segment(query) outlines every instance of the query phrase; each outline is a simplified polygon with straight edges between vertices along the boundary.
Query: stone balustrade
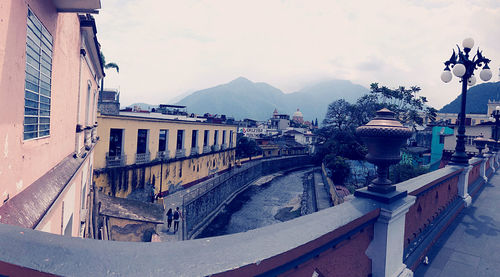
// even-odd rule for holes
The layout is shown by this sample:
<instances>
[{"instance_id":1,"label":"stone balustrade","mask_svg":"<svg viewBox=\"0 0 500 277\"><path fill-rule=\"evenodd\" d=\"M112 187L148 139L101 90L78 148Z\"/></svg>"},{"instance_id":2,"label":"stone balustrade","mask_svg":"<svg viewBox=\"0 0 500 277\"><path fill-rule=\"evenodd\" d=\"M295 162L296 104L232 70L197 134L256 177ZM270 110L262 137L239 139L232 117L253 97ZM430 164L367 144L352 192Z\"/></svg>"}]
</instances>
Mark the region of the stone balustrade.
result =
<instances>
[{"instance_id":1,"label":"stone balustrade","mask_svg":"<svg viewBox=\"0 0 500 277\"><path fill-rule=\"evenodd\" d=\"M404 270L405 266L413 270L419 265L431 247L462 209L467 209L470 198L475 196L493 171L499 156L495 154L482 159L476 158L472 159L469 166L449 166L417 177L396 185L398 190L407 190L409 195L390 205L367 198L354 197L343 204L285 222L241 233L218 237L172 242L167 247L162 243L130 243L70 238L8 225L0 225L0 249L9 249L0 253L0 274L11 275L16 273L34 276L49 273L60 275L94 276L112 272L117 275L176 276L274 276L278 275L295 276L375 276L411 276L411 271ZM213 187L200 191L200 195L214 191ZM186 202L194 203L203 197L196 196ZM384 258L388 252L396 255L389 259ZM187 217L194 216L188 212Z\"/></svg>"}]
</instances>

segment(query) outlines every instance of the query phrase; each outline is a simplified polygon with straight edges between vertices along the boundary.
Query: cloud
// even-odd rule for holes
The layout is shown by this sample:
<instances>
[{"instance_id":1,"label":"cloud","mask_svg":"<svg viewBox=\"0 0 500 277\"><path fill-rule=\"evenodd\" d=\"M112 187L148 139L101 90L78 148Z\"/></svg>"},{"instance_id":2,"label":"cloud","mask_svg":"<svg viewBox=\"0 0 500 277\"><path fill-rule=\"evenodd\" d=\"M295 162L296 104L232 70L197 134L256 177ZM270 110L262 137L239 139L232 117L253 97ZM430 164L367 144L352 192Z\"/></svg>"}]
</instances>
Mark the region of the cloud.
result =
<instances>
[{"instance_id":1,"label":"cloud","mask_svg":"<svg viewBox=\"0 0 500 277\"><path fill-rule=\"evenodd\" d=\"M456 80L448 84L442 83L439 78L444 62L451 54L453 47L465 37L472 36L491 61L490 67L495 70L500 67L500 28L497 28L500 8L496 1L473 2L469 0L443 1L398 1L384 0L363 2L342 0L296 1L263 0L247 1L225 0L211 1L107 0L102 2L103 8L97 17L98 37L107 60L117 62L120 67L120 75L109 71L105 86L120 87L122 103L144 102L155 103L165 102L186 92L209 87L227 82L239 76L244 76L254 81L266 82L287 92L294 92L315 79L347 79L367 87L373 82L396 87L400 85L419 85L432 106L439 108L456 97L460 88Z\"/></svg>"}]
</instances>

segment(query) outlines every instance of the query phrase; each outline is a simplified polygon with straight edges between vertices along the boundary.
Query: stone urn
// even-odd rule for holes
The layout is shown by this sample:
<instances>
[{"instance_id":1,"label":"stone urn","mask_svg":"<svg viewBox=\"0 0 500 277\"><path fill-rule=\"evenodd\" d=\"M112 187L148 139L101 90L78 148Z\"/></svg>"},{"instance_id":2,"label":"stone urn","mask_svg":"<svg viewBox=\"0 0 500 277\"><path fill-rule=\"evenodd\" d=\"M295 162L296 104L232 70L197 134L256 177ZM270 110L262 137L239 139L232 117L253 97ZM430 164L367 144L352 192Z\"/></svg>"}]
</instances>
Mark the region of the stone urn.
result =
<instances>
[{"instance_id":1,"label":"stone urn","mask_svg":"<svg viewBox=\"0 0 500 277\"><path fill-rule=\"evenodd\" d=\"M488 139L486 139L481 136L474 139L473 142L478 150L479 151L479 155L478 153L477 157L483 157L483 153L482 152L485 148L488 141Z\"/></svg>"},{"instance_id":2,"label":"stone urn","mask_svg":"<svg viewBox=\"0 0 500 277\"><path fill-rule=\"evenodd\" d=\"M496 141L490 138L491 139L486 139L486 144L488 147L488 151L489 149L488 153L490 153L490 154L494 152L496 152L496 143L497 145Z\"/></svg>"},{"instance_id":3,"label":"stone urn","mask_svg":"<svg viewBox=\"0 0 500 277\"><path fill-rule=\"evenodd\" d=\"M395 117L395 113L385 108L376 112L376 117L365 125L361 126L356 129L356 134L366 143L368 150L366 157L367 161L377 166L377 176L368 187L368 191L383 194L394 192L396 188L388 178L389 166L397 163L401 160L400 149L401 147L411 135L412 131L408 128L402 125Z\"/></svg>"}]
</instances>

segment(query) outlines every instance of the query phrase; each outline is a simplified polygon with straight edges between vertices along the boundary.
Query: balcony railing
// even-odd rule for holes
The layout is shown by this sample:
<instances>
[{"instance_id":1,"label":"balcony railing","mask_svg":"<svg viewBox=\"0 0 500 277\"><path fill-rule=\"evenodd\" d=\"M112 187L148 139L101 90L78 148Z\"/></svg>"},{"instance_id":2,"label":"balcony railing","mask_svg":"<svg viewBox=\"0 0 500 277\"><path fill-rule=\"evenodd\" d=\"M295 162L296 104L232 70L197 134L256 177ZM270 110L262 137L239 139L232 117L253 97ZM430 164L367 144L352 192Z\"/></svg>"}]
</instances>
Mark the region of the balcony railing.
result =
<instances>
[{"instance_id":1,"label":"balcony railing","mask_svg":"<svg viewBox=\"0 0 500 277\"><path fill-rule=\"evenodd\" d=\"M223 150L227 149L227 146L224 142L221 146L221 150Z\"/></svg>"},{"instance_id":2,"label":"balcony railing","mask_svg":"<svg viewBox=\"0 0 500 277\"><path fill-rule=\"evenodd\" d=\"M229 148L233 148L234 147L232 142L229 143Z\"/></svg>"},{"instance_id":3,"label":"balcony railing","mask_svg":"<svg viewBox=\"0 0 500 277\"><path fill-rule=\"evenodd\" d=\"M95 124L91 131L91 135L92 143L96 143L97 139L97 127Z\"/></svg>"},{"instance_id":4,"label":"balcony railing","mask_svg":"<svg viewBox=\"0 0 500 277\"><path fill-rule=\"evenodd\" d=\"M117 167L124 166L125 164L126 159L126 155L123 154L112 156L109 155L109 152L107 152L106 155L106 166L109 167Z\"/></svg>"},{"instance_id":5,"label":"balcony railing","mask_svg":"<svg viewBox=\"0 0 500 277\"><path fill-rule=\"evenodd\" d=\"M186 152L185 149L178 149L177 148L175 157L177 158L181 158L186 156Z\"/></svg>"},{"instance_id":6,"label":"balcony railing","mask_svg":"<svg viewBox=\"0 0 500 277\"><path fill-rule=\"evenodd\" d=\"M190 153L191 156L195 155L199 155L199 148L197 147L192 147Z\"/></svg>"},{"instance_id":7,"label":"balcony railing","mask_svg":"<svg viewBox=\"0 0 500 277\"><path fill-rule=\"evenodd\" d=\"M158 151L157 154L157 159L162 160L166 160L170 158L170 151L168 150L164 150L166 151Z\"/></svg>"},{"instance_id":8,"label":"balcony railing","mask_svg":"<svg viewBox=\"0 0 500 277\"><path fill-rule=\"evenodd\" d=\"M92 129L86 128L84 131L84 145L86 149L90 149L92 142Z\"/></svg>"},{"instance_id":9,"label":"balcony railing","mask_svg":"<svg viewBox=\"0 0 500 277\"><path fill-rule=\"evenodd\" d=\"M212 150L215 151L219 151L220 149L220 145L216 144L212 146Z\"/></svg>"},{"instance_id":10,"label":"balcony railing","mask_svg":"<svg viewBox=\"0 0 500 277\"><path fill-rule=\"evenodd\" d=\"M203 152L204 154L207 153L211 152L211 147L209 146L204 146L203 148Z\"/></svg>"},{"instance_id":11,"label":"balcony railing","mask_svg":"<svg viewBox=\"0 0 500 277\"><path fill-rule=\"evenodd\" d=\"M136 163L138 164L142 163L146 163L150 161L150 152L148 151L144 153L136 153Z\"/></svg>"}]
</instances>

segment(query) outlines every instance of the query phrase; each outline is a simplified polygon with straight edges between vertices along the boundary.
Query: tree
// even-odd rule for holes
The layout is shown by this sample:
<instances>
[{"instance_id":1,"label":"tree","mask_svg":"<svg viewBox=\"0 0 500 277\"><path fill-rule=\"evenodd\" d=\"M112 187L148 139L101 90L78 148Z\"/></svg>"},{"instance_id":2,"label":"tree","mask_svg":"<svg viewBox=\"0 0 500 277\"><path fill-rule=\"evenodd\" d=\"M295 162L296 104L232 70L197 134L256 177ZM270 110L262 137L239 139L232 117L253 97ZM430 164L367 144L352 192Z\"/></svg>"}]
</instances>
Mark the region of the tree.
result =
<instances>
[{"instance_id":1,"label":"tree","mask_svg":"<svg viewBox=\"0 0 500 277\"><path fill-rule=\"evenodd\" d=\"M328 107L326 116L323 122L324 127L329 129L332 131L348 131L353 128L355 118L353 117L353 113L354 109L353 105L349 103L343 99L339 99L331 103Z\"/></svg>"},{"instance_id":2,"label":"tree","mask_svg":"<svg viewBox=\"0 0 500 277\"><path fill-rule=\"evenodd\" d=\"M100 58L104 68L106 69L113 68L119 73L119 66L115 63L114 62L106 63L105 58L101 50L100 54ZM102 78L101 81L101 93L102 93L104 86L104 78Z\"/></svg>"},{"instance_id":3,"label":"tree","mask_svg":"<svg viewBox=\"0 0 500 277\"><path fill-rule=\"evenodd\" d=\"M417 167L414 166L409 164L397 164L392 166L391 165L389 176L390 174L390 180L394 183L399 183L418 176L426 173L429 171L427 168L419 166Z\"/></svg>"},{"instance_id":4,"label":"tree","mask_svg":"<svg viewBox=\"0 0 500 277\"><path fill-rule=\"evenodd\" d=\"M331 178L335 185L343 185L350 174L350 168L345 158L331 154L330 154L325 157L325 166L330 170L332 174Z\"/></svg>"},{"instance_id":5,"label":"tree","mask_svg":"<svg viewBox=\"0 0 500 277\"><path fill-rule=\"evenodd\" d=\"M391 89L385 86L380 87L378 83L372 83L370 86L370 94L376 96L378 102L382 104L387 108L396 113L399 120L404 124L414 128L418 125L423 125L423 117L418 113L423 113L425 109L425 104L428 102L425 96L417 96L421 89L417 86L413 86L408 89L407 87L401 86L395 89Z\"/></svg>"},{"instance_id":6,"label":"tree","mask_svg":"<svg viewBox=\"0 0 500 277\"><path fill-rule=\"evenodd\" d=\"M236 156L240 158L246 157L250 157L250 158L255 155L262 153L262 152L261 148L257 145L256 141L247 137L242 137L238 139L236 147Z\"/></svg>"}]
</instances>

